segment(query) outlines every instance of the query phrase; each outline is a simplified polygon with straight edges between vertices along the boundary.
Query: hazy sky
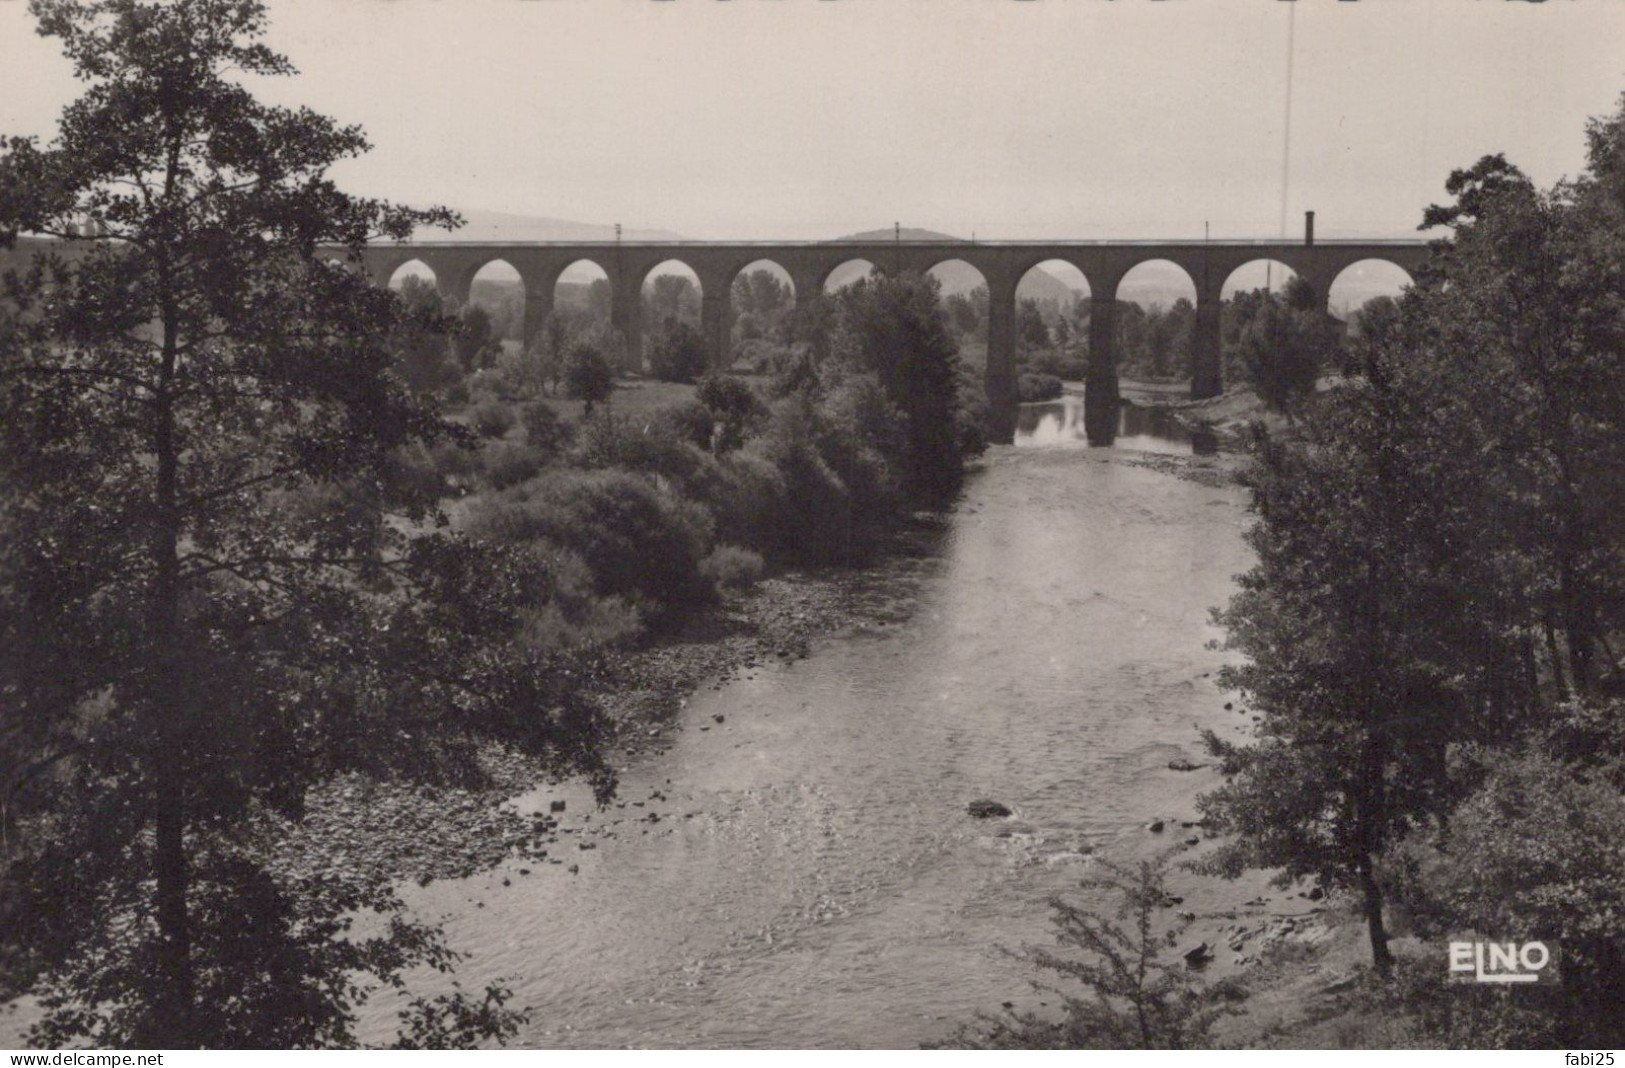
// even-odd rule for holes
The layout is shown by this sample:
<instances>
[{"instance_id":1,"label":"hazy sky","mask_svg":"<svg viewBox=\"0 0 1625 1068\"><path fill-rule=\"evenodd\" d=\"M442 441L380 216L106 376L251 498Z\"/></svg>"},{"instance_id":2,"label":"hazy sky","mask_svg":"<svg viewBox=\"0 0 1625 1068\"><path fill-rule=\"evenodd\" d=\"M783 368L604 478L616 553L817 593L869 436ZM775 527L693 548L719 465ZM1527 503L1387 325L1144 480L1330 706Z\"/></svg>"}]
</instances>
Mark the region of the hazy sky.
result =
<instances>
[{"instance_id":1,"label":"hazy sky","mask_svg":"<svg viewBox=\"0 0 1625 1068\"><path fill-rule=\"evenodd\" d=\"M1581 168L1586 117L1611 111L1625 87L1625 4L1614 0L1356 0L600 0L272 0L272 44L292 57L302 75L265 86L263 96L307 104L368 129L376 149L337 172L347 189L406 201L668 229L698 238L825 238L894 223L987 238L1200 237L1206 219L1214 236L1273 236L1280 228L1290 12L1295 11L1287 206L1291 234L1312 207L1322 235L1407 236L1451 168L1501 150L1545 184ZM35 36L24 2L0 0L0 132L50 134L59 111L78 91L52 41Z\"/></svg>"}]
</instances>

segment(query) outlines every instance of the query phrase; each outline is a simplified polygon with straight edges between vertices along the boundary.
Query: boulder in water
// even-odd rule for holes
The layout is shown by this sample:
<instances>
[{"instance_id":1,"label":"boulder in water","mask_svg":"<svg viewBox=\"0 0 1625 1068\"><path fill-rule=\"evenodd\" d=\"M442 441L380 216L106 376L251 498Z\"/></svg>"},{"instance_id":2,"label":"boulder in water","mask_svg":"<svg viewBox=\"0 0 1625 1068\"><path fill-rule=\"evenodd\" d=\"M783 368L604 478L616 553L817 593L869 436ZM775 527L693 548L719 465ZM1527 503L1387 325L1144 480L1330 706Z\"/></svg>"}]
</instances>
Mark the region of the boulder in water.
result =
<instances>
[{"instance_id":1,"label":"boulder in water","mask_svg":"<svg viewBox=\"0 0 1625 1068\"><path fill-rule=\"evenodd\" d=\"M1003 818L1011 816L1012 812L1008 807L1000 803L987 799L979 799L971 802L968 806L968 811L971 816L978 819Z\"/></svg>"}]
</instances>

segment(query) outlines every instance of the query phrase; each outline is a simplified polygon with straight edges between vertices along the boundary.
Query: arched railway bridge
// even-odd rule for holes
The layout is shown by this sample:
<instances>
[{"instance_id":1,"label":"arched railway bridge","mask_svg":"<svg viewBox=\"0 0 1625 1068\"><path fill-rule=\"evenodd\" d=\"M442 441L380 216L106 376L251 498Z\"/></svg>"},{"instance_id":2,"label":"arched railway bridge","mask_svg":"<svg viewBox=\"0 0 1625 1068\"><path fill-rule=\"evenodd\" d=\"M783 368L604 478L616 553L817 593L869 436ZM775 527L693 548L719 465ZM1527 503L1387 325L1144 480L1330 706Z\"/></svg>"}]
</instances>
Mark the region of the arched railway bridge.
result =
<instances>
[{"instance_id":1,"label":"arched railway bridge","mask_svg":"<svg viewBox=\"0 0 1625 1068\"><path fill-rule=\"evenodd\" d=\"M879 272L925 271L958 260L979 271L988 288L986 384L995 441L1008 441L1013 433L1017 403L1015 359L1017 288L1025 273L1053 260L1076 267L1087 282L1091 307L1089 332L1090 386L1098 396L1116 398L1116 310L1119 284L1139 264L1164 260L1182 270L1195 290L1195 321L1191 347L1191 396L1199 399L1221 393L1220 304L1234 272L1259 260L1282 263L1305 281L1325 312L1332 285L1342 271L1368 260L1389 263L1413 275L1428 254L1425 241L1315 241L1311 222L1303 240L1131 241L920 241L854 240L823 242L665 241L515 243L447 241L376 244L362 250L363 267L379 285L388 285L399 269L415 260L432 272L440 293L467 301L476 274L491 264L504 263L518 274L524 293L524 331L527 339L552 312L556 283L568 268L584 261L597 266L609 280L612 324L627 339L629 353L642 352L644 283L661 267L677 262L695 273L701 293L701 330L711 366L726 367L730 357L732 284L742 271L771 262L788 274L798 301L823 291L832 274L845 264L864 260ZM0 268L39 244L23 238L9 254L0 253Z\"/></svg>"}]
</instances>

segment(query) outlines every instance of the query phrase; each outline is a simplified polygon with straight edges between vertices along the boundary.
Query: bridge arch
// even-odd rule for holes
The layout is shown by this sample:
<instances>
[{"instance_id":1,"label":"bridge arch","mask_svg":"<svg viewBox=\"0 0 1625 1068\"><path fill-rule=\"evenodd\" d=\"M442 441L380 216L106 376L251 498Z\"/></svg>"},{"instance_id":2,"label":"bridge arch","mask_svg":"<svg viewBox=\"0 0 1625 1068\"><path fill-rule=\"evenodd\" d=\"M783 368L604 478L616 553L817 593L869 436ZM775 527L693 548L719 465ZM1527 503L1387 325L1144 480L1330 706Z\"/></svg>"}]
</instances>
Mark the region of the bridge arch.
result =
<instances>
[{"instance_id":1,"label":"bridge arch","mask_svg":"<svg viewBox=\"0 0 1625 1068\"><path fill-rule=\"evenodd\" d=\"M1016 327L1018 348L1031 357L1035 347L1045 349L1054 357L1052 370L1063 378L1080 379L1084 339L1087 334L1093 291L1086 273L1069 259L1050 258L1031 265L1022 272L1016 284L1017 316ZM1036 311L1037 321L1030 321Z\"/></svg>"},{"instance_id":2,"label":"bridge arch","mask_svg":"<svg viewBox=\"0 0 1625 1068\"><path fill-rule=\"evenodd\" d=\"M1177 381L1192 378L1199 292L1195 279L1185 267L1169 259L1153 258L1138 262L1123 274L1116 287L1113 342L1116 354L1116 368L1122 377L1155 381Z\"/></svg>"},{"instance_id":3,"label":"bridge arch","mask_svg":"<svg viewBox=\"0 0 1625 1068\"><path fill-rule=\"evenodd\" d=\"M742 360L758 371L768 370L776 355L790 341L791 318L805 296L797 290L795 278L781 263L769 258L758 258L729 271L727 289L723 295L726 301L727 362Z\"/></svg>"},{"instance_id":4,"label":"bridge arch","mask_svg":"<svg viewBox=\"0 0 1625 1068\"><path fill-rule=\"evenodd\" d=\"M417 278L420 282L433 286L438 285L439 280L434 270L421 259L411 258L400 263L391 270L385 282L386 287L398 291L404 288L407 278Z\"/></svg>"},{"instance_id":5,"label":"bridge arch","mask_svg":"<svg viewBox=\"0 0 1625 1068\"><path fill-rule=\"evenodd\" d=\"M1347 322L1370 300L1380 296L1397 297L1415 282L1411 273L1395 262L1384 258L1372 257L1355 261L1342 267L1331 280L1326 297L1326 308L1334 317Z\"/></svg>"},{"instance_id":6,"label":"bridge arch","mask_svg":"<svg viewBox=\"0 0 1625 1068\"><path fill-rule=\"evenodd\" d=\"M478 304L489 316L494 336L500 340L522 341L525 329L525 303L526 281L522 273L506 259L493 257L476 266L469 272L467 284L463 291L468 293L467 305Z\"/></svg>"},{"instance_id":7,"label":"bridge arch","mask_svg":"<svg viewBox=\"0 0 1625 1068\"><path fill-rule=\"evenodd\" d=\"M1227 301L1234 300L1238 294L1264 289L1274 295L1282 295L1291 279L1298 278L1298 272L1286 263L1274 258L1258 258L1239 265L1228 273L1219 287L1220 299Z\"/></svg>"},{"instance_id":8,"label":"bridge arch","mask_svg":"<svg viewBox=\"0 0 1625 1068\"><path fill-rule=\"evenodd\" d=\"M985 272L973 263L956 256L939 260L923 272L939 284L939 307L949 331L957 337L961 359L971 366L985 368L987 363L991 285Z\"/></svg>"},{"instance_id":9,"label":"bridge arch","mask_svg":"<svg viewBox=\"0 0 1625 1068\"><path fill-rule=\"evenodd\" d=\"M551 313L575 332L590 330L610 324L615 285L609 274L600 263L590 257L572 261L557 271L551 283Z\"/></svg>"},{"instance_id":10,"label":"bridge arch","mask_svg":"<svg viewBox=\"0 0 1625 1068\"><path fill-rule=\"evenodd\" d=\"M644 322L650 331L655 332L665 329L668 318L699 328L705 291L699 272L679 258L669 258L653 265L644 272L637 289L641 296Z\"/></svg>"},{"instance_id":11,"label":"bridge arch","mask_svg":"<svg viewBox=\"0 0 1625 1068\"><path fill-rule=\"evenodd\" d=\"M881 273L877 264L867 258L853 257L836 264L824 272L820 286L823 293L834 293L862 279Z\"/></svg>"}]
</instances>

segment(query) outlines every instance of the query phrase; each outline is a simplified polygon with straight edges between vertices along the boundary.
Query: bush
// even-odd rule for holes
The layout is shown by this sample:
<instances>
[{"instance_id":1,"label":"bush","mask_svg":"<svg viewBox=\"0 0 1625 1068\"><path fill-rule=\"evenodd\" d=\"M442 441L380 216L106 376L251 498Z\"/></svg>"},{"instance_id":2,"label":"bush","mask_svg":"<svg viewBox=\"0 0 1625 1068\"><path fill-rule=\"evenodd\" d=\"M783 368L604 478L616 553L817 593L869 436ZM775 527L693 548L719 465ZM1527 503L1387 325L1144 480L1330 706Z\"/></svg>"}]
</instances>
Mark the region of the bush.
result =
<instances>
[{"instance_id":1,"label":"bush","mask_svg":"<svg viewBox=\"0 0 1625 1068\"><path fill-rule=\"evenodd\" d=\"M819 447L820 426L816 410L807 394L796 394L775 404L765 432L748 447L777 470L783 489L765 526L766 547L780 558L813 563L849 563L857 557L859 531L855 529L851 496L844 481L827 463Z\"/></svg>"},{"instance_id":2,"label":"bush","mask_svg":"<svg viewBox=\"0 0 1625 1068\"><path fill-rule=\"evenodd\" d=\"M719 373L711 373L700 380L695 398L719 430L707 444L716 452L720 453L734 450L742 446L747 436L765 416L765 409L760 399L749 385L736 377Z\"/></svg>"},{"instance_id":3,"label":"bush","mask_svg":"<svg viewBox=\"0 0 1625 1068\"><path fill-rule=\"evenodd\" d=\"M714 516L718 540L768 550L774 548L782 507L788 492L782 472L764 456L739 451L717 461L716 470L720 480L718 491L704 500Z\"/></svg>"},{"instance_id":4,"label":"bush","mask_svg":"<svg viewBox=\"0 0 1625 1068\"><path fill-rule=\"evenodd\" d=\"M733 366L743 366L758 374L770 374L777 373L794 360L794 354L786 345L764 338L744 339L733 347Z\"/></svg>"},{"instance_id":5,"label":"bush","mask_svg":"<svg viewBox=\"0 0 1625 1068\"><path fill-rule=\"evenodd\" d=\"M551 458L543 452L525 445L509 442L494 442L485 446L480 452L481 468L484 479L490 487L500 490L529 480L541 472L547 465Z\"/></svg>"},{"instance_id":6,"label":"bush","mask_svg":"<svg viewBox=\"0 0 1625 1068\"><path fill-rule=\"evenodd\" d=\"M1018 382L1018 396L1020 402L1025 403L1048 401L1059 398L1063 392L1063 382L1057 377L1050 374L1033 374L1029 373L1020 375Z\"/></svg>"},{"instance_id":7,"label":"bush","mask_svg":"<svg viewBox=\"0 0 1625 1068\"><path fill-rule=\"evenodd\" d=\"M520 408L519 415L524 431L526 444L551 458L560 454L568 448L574 438L574 427L562 419L551 405L541 401L533 401Z\"/></svg>"},{"instance_id":8,"label":"bush","mask_svg":"<svg viewBox=\"0 0 1625 1068\"><path fill-rule=\"evenodd\" d=\"M1407 843L1396 858L1398 897L1406 905L1420 936L1442 940L1467 930L1500 940L1544 940L1561 946L1561 986L1517 991L1520 997L1499 1007L1471 1036L1454 1031L1440 1036L1449 1042L1500 1047L1618 1045L1625 1041L1625 1019L1618 1010L1625 1001L1625 798L1615 782L1539 753L1498 752L1488 755L1488 777L1432 838Z\"/></svg>"},{"instance_id":9,"label":"bush","mask_svg":"<svg viewBox=\"0 0 1625 1068\"><path fill-rule=\"evenodd\" d=\"M719 590L742 591L751 588L761 579L765 567L763 559L759 553L733 545L719 545L700 565L701 574Z\"/></svg>"},{"instance_id":10,"label":"bush","mask_svg":"<svg viewBox=\"0 0 1625 1068\"><path fill-rule=\"evenodd\" d=\"M573 458L577 465L591 469L623 469L655 476L689 498L708 502L718 490L716 484L719 478L715 462L708 453L693 444L682 412L688 404L640 418L611 415L595 420L583 427Z\"/></svg>"},{"instance_id":11,"label":"bush","mask_svg":"<svg viewBox=\"0 0 1625 1068\"><path fill-rule=\"evenodd\" d=\"M544 542L577 553L592 571L598 593L647 600L666 607L707 599L712 591L699 574L699 564L708 552L712 529L711 517L703 507L665 492L647 477L620 470L581 471L554 468L523 484L475 503L470 512L467 529L475 536L505 543Z\"/></svg>"},{"instance_id":12,"label":"bush","mask_svg":"<svg viewBox=\"0 0 1625 1068\"><path fill-rule=\"evenodd\" d=\"M649 421L648 427L674 440L684 442L709 452L717 419L708 408L696 399L676 404L668 405L657 410Z\"/></svg>"},{"instance_id":13,"label":"bush","mask_svg":"<svg viewBox=\"0 0 1625 1068\"><path fill-rule=\"evenodd\" d=\"M657 337L650 351L649 358L650 374L664 382L692 382L705 373L707 364L707 354L700 334L685 322L677 321Z\"/></svg>"},{"instance_id":14,"label":"bush","mask_svg":"<svg viewBox=\"0 0 1625 1068\"><path fill-rule=\"evenodd\" d=\"M1029 363L1029 370L1035 374L1054 376L1064 381L1082 381L1087 375L1087 360L1060 352L1044 352L1033 357Z\"/></svg>"},{"instance_id":15,"label":"bush","mask_svg":"<svg viewBox=\"0 0 1625 1068\"><path fill-rule=\"evenodd\" d=\"M1012 1011L1001 1017L984 1016L978 1024L965 1026L937 1048L1022 1049L1191 1049L1209 1046L1212 1027L1220 1017L1236 1011L1227 1004L1245 994L1234 982L1207 985L1180 960L1167 957L1188 922L1180 921L1164 932L1159 918L1168 904L1164 863L1142 862L1137 872L1104 863L1105 876L1083 882L1084 889L1108 891L1119 903L1110 915L1051 898L1059 943L1087 954L1084 958L1066 957L1044 950L1029 950L1025 957L1037 968L1077 982L1083 988L1077 995L1063 989L1060 1019Z\"/></svg>"},{"instance_id":16,"label":"bush","mask_svg":"<svg viewBox=\"0 0 1625 1068\"><path fill-rule=\"evenodd\" d=\"M1317 311L1297 311L1278 300L1266 302L1241 334L1236 347L1236 357L1242 367L1245 378L1265 404L1273 410L1285 411L1313 395L1320 371L1333 363L1337 347L1337 340Z\"/></svg>"},{"instance_id":17,"label":"bush","mask_svg":"<svg viewBox=\"0 0 1625 1068\"><path fill-rule=\"evenodd\" d=\"M394 449L384 462L382 480L383 504L385 508L398 509L428 506L452 492L451 484L437 466L433 452L421 442Z\"/></svg>"},{"instance_id":18,"label":"bush","mask_svg":"<svg viewBox=\"0 0 1625 1068\"><path fill-rule=\"evenodd\" d=\"M470 426L483 438L494 439L504 437L515 424L515 418L511 408L499 401L492 400L483 402L476 406L470 414Z\"/></svg>"},{"instance_id":19,"label":"bush","mask_svg":"<svg viewBox=\"0 0 1625 1068\"><path fill-rule=\"evenodd\" d=\"M564 367L564 381L567 394L570 398L584 401L584 414L591 414L595 405L609 400L615 385L613 367L600 350L590 345L582 343L572 346L567 354Z\"/></svg>"}]
</instances>

